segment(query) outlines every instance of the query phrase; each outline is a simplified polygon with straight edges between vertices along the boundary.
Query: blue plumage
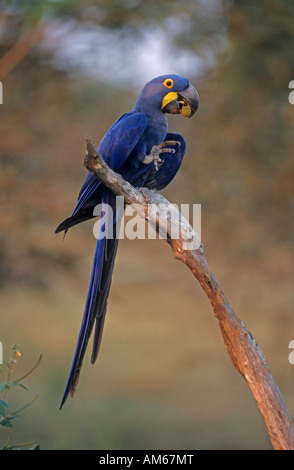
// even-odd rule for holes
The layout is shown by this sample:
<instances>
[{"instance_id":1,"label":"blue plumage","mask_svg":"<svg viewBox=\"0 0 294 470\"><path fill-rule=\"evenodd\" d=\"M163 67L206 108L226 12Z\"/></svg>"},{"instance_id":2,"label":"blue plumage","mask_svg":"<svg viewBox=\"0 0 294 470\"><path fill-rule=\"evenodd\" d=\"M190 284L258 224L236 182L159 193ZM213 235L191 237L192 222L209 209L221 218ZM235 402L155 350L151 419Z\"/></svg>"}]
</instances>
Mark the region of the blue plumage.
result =
<instances>
[{"instance_id":1,"label":"blue plumage","mask_svg":"<svg viewBox=\"0 0 294 470\"><path fill-rule=\"evenodd\" d=\"M179 168L185 153L186 146L184 138L177 134L168 133L168 126L166 113L182 114L186 117L193 115L198 106L198 96L196 91L185 78L175 75L168 75L158 77L145 85L133 110L125 114L118 119L101 140L98 150L105 161L112 169L120 173L124 178L135 186L162 189L172 180ZM118 241L116 234L119 230L119 222L115 215L113 228L114 233L112 238L100 237L97 241L89 287L80 331L71 369L61 404L63 405L69 393L74 394L87 345L95 323L95 328L91 361L92 363L96 360L100 345L106 311L107 302ZM94 217L93 210L97 204L102 203L105 214L110 206L115 212L115 195L89 172L80 191L77 203L71 216L59 225L56 232L66 231L74 225ZM168 143L161 150L157 164L155 160L150 161L149 155L154 153L155 146L162 145L163 141Z\"/></svg>"}]
</instances>

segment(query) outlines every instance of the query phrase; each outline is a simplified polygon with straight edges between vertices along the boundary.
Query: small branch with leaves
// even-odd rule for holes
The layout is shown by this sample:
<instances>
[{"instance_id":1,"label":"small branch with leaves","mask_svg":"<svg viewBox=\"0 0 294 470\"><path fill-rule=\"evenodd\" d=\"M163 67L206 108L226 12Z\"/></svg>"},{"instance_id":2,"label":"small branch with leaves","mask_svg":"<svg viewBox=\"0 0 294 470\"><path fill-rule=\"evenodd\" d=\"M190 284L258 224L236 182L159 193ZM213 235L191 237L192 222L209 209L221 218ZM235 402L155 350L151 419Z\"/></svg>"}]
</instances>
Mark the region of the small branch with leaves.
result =
<instances>
[{"instance_id":1,"label":"small branch with leaves","mask_svg":"<svg viewBox=\"0 0 294 470\"><path fill-rule=\"evenodd\" d=\"M173 251L175 258L185 263L200 284L211 304L221 332L228 353L234 366L247 382L255 399L266 426L273 448L277 450L294 450L294 425L277 385L272 376L266 359L256 342L243 323L237 316L209 268L204 255L203 244L197 249L189 250L185 249L187 239L185 234L193 235L193 229L179 212L177 216L170 219L180 221L180 235L177 239L172 237L173 230L172 222L168 228L169 233L167 239ZM165 211L178 211L175 207L161 195L145 188L135 188L118 174L111 170L96 150L94 142L90 136L86 134L86 154L84 162L84 166L117 195L123 196L126 204L135 204L138 214L160 230L161 219L160 213L161 207ZM149 210L150 206L158 205L159 209L155 212Z\"/></svg>"},{"instance_id":2,"label":"small branch with leaves","mask_svg":"<svg viewBox=\"0 0 294 470\"><path fill-rule=\"evenodd\" d=\"M4 380L0 387L0 426L7 428L13 427L13 420L19 417L19 413L34 403L38 396L36 396L28 402L12 411L9 411L9 406L6 400L6 395L12 387L20 387L27 390L26 386L21 382L34 371L41 361L42 356L41 355L35 365L26 373L17 379L12 381L13 369L21 355L18 345L14 344L13 343L12 348L13 353L8 362L4 362L3 366L0 368L0 372ZM24 444L10 445L12 433L10 432L5 443L1 448L3 450L38 450L39 446L35 442Z\"/></svg>"}]
</instances>

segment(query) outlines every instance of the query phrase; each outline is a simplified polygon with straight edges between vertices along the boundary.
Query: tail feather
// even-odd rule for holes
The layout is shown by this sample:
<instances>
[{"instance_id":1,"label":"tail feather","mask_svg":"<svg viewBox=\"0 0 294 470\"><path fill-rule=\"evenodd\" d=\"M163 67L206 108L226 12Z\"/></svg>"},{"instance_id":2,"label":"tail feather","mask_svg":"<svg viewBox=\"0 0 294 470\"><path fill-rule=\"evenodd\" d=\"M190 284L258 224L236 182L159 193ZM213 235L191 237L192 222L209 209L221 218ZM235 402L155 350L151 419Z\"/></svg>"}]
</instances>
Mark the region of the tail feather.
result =
<instances>
[{"instance_id":1,"label":"tail feather","mask_svg":"<svg viewBox=\"0 0 294 470\"><path fill-rule=\"evenodd\" d=\"M97 300L95 323L95 329L93 341L92 354L91 359L91 363L94 364L97 358L99 352L102 336L107 306L107 302L111 283L114 265L118 244L118 240L115 236L113 240L107 240L107 251L106 249L107 258L106 258L101 281L101 292Z\"/></svg>"},{"instance_id":2,"label":"tail feather","mask_svg":"<svg viewBox=\"0 0 294 470\"><path fill-rule=\"evenodd\" d=\"M92 218L96 216L93 215L93 207L89 207L84 210L70 217L65 220L56 228L55 233L58 233L62 231L66 231L70 228L74 226Z\"/></svg>"},{"instance_id":3,"label":"tail feather","mask_svg":"<svg viewBox=\"0 0 294 470\"><path fill-rule=\"evenodd\" d=\"M94 363L97 358L103 330L107 304L115 258L117 250L118 240L113 240L108 240L108 246L111 245L111 250L106 261L105 256L105 243L100 243L104 240L98 240L94 259L93 266L83 319L73 360L67 383L61 403L61 409L70 393L72 397L75 391L86 350L93 328L96 321L91 363ZM101 263L101 255L104 257ZM100 288L97 286L100 282Z\"/></svg>"},{"instance_id":4,"label":"tail feather","mask_svg":"<svg viewBox=\"0 0 294 470\"><path fill-rule=\"evenodd\" d=\"M61 409L69 395L73 396L75 392L87 346L95 324L95 330L91 362L94 363L97 357L101 340L106 312L107 303L118 244L118 239L115 234L119 228L119 222L113 226L113 236L110 240L104 237L98 238L94 257L92 270L84 312L75 352L66 386L61 402Z\"/></svg>"}]
</instances>

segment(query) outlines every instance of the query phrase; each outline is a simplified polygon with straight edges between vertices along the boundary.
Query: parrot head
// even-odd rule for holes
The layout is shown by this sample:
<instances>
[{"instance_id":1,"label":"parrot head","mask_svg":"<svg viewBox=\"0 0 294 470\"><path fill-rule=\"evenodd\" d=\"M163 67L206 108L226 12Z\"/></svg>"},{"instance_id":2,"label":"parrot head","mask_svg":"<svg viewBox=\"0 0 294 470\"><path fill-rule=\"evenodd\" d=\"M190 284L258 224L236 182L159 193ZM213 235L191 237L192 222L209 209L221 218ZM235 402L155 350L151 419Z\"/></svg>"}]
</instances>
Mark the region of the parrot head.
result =
<instances>
[{"instance_id":1,"label":"parrot head","mask_svg":"<svg viewBox=\"0 0 294 470\"><path fill-rule=\"evenodd\" d=\"M150 109L159 108L163 113L177 114L181 114L188 119L196 112L199 104L199 97L195 88L191 85L187 79L178 75L171 74L157 77L146 84L143 89L139 97L137 104L137 108L141 109L148 112L148 106Z\"/></svg>"}]
</instances>

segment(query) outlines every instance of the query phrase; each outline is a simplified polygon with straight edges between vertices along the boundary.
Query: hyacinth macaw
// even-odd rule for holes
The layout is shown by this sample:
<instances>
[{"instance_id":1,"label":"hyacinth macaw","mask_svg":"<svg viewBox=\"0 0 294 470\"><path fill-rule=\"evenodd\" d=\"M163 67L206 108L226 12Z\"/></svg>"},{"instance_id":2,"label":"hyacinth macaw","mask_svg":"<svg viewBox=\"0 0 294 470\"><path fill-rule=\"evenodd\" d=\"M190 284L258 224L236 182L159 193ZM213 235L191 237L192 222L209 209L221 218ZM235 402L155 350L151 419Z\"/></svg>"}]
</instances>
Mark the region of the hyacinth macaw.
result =
<instances>
[{"instance_id":1,"label":"hyacinth macaw","mask_svg":"<svg viewBox=\"0 0 294 470\"><path fill-rule=\"evenodd\" d=\"M189 119L197 110L199 102L198 93L186 78L173 74L158 77L147 83L142 90L133 109L120 117L108 131L100 143L98 151L108 165L136 187L145 187L151 189L161 189L168 185L177 172L183 159L186 147L185 140L180 134L168 133L168 125L166 113L175 114L180 114ZM115 195L93 175L89 172L81 188L76 206L71 216L59 225L55 232L67 231L71 227L95 216L94 207L98 204L102 204L104 214L109 206L113 209L114 213L112 238L98 237L84 313L73 361L60 407L64 404L69 394L74 395L88 342L95 324L91 362L94 363L98 355L106 312L107 303L118 242L116 235L118 228L115 211Z\"/></svg>"}]
</instances>

